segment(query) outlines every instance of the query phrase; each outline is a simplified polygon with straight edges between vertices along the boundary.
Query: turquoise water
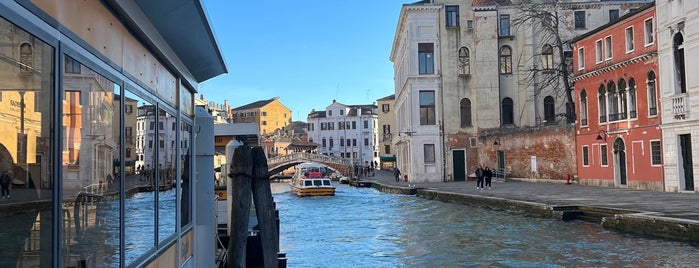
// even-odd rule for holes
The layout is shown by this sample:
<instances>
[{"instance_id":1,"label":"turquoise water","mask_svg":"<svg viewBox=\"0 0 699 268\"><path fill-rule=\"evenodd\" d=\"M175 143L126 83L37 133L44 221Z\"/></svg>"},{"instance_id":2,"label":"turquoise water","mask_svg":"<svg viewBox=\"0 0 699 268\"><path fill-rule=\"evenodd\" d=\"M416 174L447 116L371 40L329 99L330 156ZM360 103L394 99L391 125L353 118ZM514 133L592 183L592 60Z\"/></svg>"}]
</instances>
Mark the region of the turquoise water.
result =
<instances>
[{"instance_id":1,"label":"turquoise water","mask_svg":"<svg viewBox=\"0 0 699 268\"><path fill-rule=\"evenodd\" d=\"M687 243L637 237L606 230L595 224L579 221L565 222L548 218L527 217L522 215L430 200L412 196L385 194L369 188L352 188L345 185L338 185L336 196L328 197L297 197L291 194L284 183L274 183L272 187L281 222L280 250L287 253L288 267L529 267L695 267L699 262L699 246Z\"/></svg>"}]
</instances>

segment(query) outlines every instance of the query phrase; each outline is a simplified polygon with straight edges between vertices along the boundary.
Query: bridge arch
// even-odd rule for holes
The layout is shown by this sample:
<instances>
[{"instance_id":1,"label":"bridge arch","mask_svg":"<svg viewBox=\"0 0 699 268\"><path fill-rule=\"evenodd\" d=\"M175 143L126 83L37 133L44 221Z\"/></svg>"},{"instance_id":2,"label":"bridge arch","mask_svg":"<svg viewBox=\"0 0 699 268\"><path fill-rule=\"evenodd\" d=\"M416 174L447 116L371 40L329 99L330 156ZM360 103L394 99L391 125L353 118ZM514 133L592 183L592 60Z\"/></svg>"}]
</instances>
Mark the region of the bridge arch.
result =
<instances>
[{"instance_id":1,"label":"bridge arch","mask_svg":"<svg viewBox=\"0 0 699 268\"><path fill-rule=\"evenodd\" d=\"M283 156L268 158L268 167L270 174L276 174L286 169L302 163L309 163L307 162L322 164L327 166L345 175L349 174L351 166L351 162L349 159L332 156L307 153L300 153L300 152Z\"/></svg>"}]
</instances>

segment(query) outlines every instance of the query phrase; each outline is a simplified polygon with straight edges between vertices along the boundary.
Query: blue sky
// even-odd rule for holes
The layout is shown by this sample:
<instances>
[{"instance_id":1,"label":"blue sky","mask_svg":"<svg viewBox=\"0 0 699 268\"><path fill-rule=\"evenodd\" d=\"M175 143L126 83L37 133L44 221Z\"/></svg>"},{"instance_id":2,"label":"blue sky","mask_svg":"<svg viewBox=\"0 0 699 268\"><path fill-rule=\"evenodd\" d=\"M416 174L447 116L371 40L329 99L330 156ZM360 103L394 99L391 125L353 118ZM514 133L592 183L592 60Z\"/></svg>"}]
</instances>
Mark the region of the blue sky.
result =
<instances>
[{"instance_id":1,"label":"blue sky","mask_svg":"<svg viewBox=\"0 0 699 268\"><path fill-rule=\"evenodd\" d=\"M292 111L294 121L306 121L306 117L312 109L321 110L332 103L333 99L345 104L369 104L378 99L394 93L393 68L389 59L398 18L402 4L416 1L381 0L370 1L337 0L325 1L317 0L295 1L278 0L259 1L205 0L203 4L228 68L228 73L199 84L199 92L209 101L220 103L225 99L234 107L274 97L280 97L280 101Z\"/></svg>"}]
</instances>

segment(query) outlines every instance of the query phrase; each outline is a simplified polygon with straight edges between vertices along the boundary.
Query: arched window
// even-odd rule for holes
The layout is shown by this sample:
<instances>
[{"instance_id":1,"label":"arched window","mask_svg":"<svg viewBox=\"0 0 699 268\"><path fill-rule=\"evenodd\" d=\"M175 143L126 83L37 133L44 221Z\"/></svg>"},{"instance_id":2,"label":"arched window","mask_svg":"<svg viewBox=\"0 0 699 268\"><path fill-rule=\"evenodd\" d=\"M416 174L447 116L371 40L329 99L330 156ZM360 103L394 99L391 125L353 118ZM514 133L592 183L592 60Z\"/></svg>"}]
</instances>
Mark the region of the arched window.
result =
<instances>
[{"instance_id":1,"label":"arched window","mask_svg":"<svg viewBox=\"0 0 699 268\"><path fill-rule=\"evenodd\" d=\"M470 74L470 53L467 47L461 47L458 52L459 56L458 75L463 75Z\"/></svg>"},{"instance_id":2,"label":"arched window","mask_svg":"<svg viewBox=\"0 0 699 268\"><path fill-rule=\"evenodd\" d=\"M636 84L635 80L632 76L628 81L628 86L629 106L629 118L637 118L637 97Z\"/></svg>"},{"instance_id":3,"label":"arched window","mask_svg":"<svg viewBox=\"0 0 699 268\"><path fill-rule=\"evenodd\" d=\"M619 120L619 109L618 105L619 99L618 94L615 83L611 80L607 85L607 93L609 120L610 122Z\"/></svg>"},{"instance_id":4,"label":"arched window","mask_svg":"<svg viewBox=\"0 0 699 268\"><path fill-rule=\"evenodd\" d=\"M647 81L646 81L648 93L648 100L649 116L656 116L658 113L657 104L656 81L655 74L652 70L648 72L647 77Z\"/></svg>"},{"instance_id":5,"label":"arched window","mask_svg":"<svg viewBox=\"0 0 699 268\"><path fill-rule=\"evenodd\" d=\"M601 83L598 89L598 106L599 122L602 123L607 122L607 116L606 101L605 92L606 94L605 86Z\"/></svg>"},{"instance_id":6,"label":"arched window","mask_svg":"<svg viewBox=\"0 0 699 268\"><path fill-rule=\"evenodd\" d=\"M580 112L581 126L587 126L588 124L588 112L587 95L585 90L584 88L580 94Z\"/></svg>"},{"instance_id":7,"label":"arched window","mask_svg":"<svg viewBox=\"0 0 699 268\"><path fill-rule=\"evenodd\" d=\"M552 46L547 44L543 46L541 54L542 65L542 69L546 70L550 70L553 69L553 50Z\"/></svg>"},{"instance_id":8,"label":"arched window","mask_svg":"<svg viewBox=\"0 0 699 268\"><path fill-rule=\"evenodd\" d=\"M627 89L625 80L623 78L618 80L618 98L619 104L618 102L619 112L619 120L626 119L628 118L628 112L627 114L628 109L627 96Z\"/></svg>"},{"instance_id":9,"label":"arched window","mask_svg":"<svg viewBox=\"0 0 699 268\"><path fill-rule=\"evenodd\" d=\"M20 57L19 59L21 64L20 67L20 72L30 72L32 68L33 64L32 56L33 54L31 44L27 43L22 43L20 46Z\"/></svg>"},{"instance_id":10,"label":"arched window","mask_svg":"<svg viewBox=\"0 0 699 268\"><path fill-rule=\"evenodd\" d=\"M510 125L514 124L514 113L513 101L511 98L507 97L502 100L502 124L505 125Z\"/></svg>"},{"instance_id":11,"label":"arched window","mask_svg":"<svg viewBox=\"0 0 699 268\"><path fill-rule=\"evenodd\" d=\"M471 101L467 98L462 98L460 102L461 127L468 127L472 126L472 114Z\"/></svg>"},{"instance_id":12,"label":"arched window","mask_svg":"<svg viewBox=\"0 0 699 268\"><path fill-rule=\"evenodd\" d=\"M676 93L686 93L686 84L685 63L684 46L683 41L683 37L681 33L676 33L673 40L673 47L676 79L673 79L676 81ZM679 89L679 92L677 92L677 89Z\"/></svg>"},{"instance_id":13,"label":"arched window","mask_svg":"<svg viewBox=\"0 0 699 268\"><path fill-rule=\"evenodd\" d=\"M544 119L546 124L555 124L555 107L554 98L551 96L546 96L544 99Z\"/></svg>"},{"instance_id":14,"label":"arched window","mask_svg":"<svg viewBox=\"0 0 699 268\"><path fill-rule=\"evenodd\" d=\"M503 74L511 74L512 72L512 52L510 47L508 46L502 46L500 50L500 73Z\"/></svg>"}]
</instances>

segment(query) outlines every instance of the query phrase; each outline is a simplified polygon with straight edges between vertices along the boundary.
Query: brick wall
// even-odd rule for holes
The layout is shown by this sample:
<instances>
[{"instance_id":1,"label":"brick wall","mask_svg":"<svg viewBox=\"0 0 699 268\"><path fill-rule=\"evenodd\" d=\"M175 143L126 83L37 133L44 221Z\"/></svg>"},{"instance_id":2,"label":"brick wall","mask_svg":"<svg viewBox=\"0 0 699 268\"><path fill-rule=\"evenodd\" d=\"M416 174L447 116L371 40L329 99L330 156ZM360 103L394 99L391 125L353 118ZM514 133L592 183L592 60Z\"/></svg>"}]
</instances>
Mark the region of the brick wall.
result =
<instances>
[{"instance_id":1,"label":"brick wall","mask_svg":"<svg viewBox=\"0 0 699 268\"><path fill-rule=\"evenodd\" d=\"M550 180L556 180L561 181L566 180L566 176L570 173L571 179L575 177L576 169L575 128L570 126L563 127L552 127L523 129L519 128L509 133L505 128L483 135L479 139L479 143L483 145L479 151L479 157L482 163L491 167L497 167L497 150L503 150L505 155L505 167L508 178L516 178ZM536 156L536 172L532 172L532 156ZM500 145L492 145L497 137Z\"/></svg>"}]
</instances>

